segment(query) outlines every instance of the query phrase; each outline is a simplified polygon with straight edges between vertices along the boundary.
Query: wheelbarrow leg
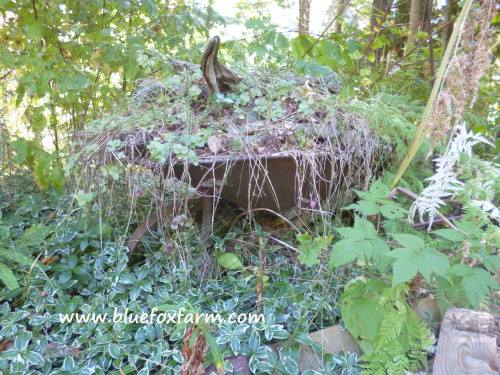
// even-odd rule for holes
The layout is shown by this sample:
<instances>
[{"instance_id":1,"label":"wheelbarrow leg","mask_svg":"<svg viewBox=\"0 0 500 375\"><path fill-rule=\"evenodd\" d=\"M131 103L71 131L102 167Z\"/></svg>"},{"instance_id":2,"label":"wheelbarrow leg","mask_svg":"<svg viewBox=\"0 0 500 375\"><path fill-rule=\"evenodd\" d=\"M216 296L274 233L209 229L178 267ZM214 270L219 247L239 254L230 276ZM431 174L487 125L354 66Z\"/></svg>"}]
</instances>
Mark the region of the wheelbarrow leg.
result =
<instances>
[{"instance_id":1,"label":"wheelbarrow leg","mask_svg":"<svg viewBox=\"0 0 500 375\"><path fill-rule=\"evenodd\" d=\"M208 249L210 245L209 240L212 229L213 217L213 198L214 197L207 195L202 198L202 219L201 240L201 244L203 248L203 257L201 266L200 271L200 279L204 280L203 279L207 276L211 276L213 269L213 261L210 253Z\"/></svg>"},{"instance_id":2,"label":"wheelbarrow leg","mask_svg":"<svg viewBox=\"0 0 500 375\"><path fill-rule=\"evenodd\" d=\"M158 215L157 211L153 211L153 212L149 214L145 220L138 226L130 238L127 244L129 255L129 259L131 254L137 245L141 240L144 235L149 231L153 229L158 222Z\"/></svg>"}]
</instances>

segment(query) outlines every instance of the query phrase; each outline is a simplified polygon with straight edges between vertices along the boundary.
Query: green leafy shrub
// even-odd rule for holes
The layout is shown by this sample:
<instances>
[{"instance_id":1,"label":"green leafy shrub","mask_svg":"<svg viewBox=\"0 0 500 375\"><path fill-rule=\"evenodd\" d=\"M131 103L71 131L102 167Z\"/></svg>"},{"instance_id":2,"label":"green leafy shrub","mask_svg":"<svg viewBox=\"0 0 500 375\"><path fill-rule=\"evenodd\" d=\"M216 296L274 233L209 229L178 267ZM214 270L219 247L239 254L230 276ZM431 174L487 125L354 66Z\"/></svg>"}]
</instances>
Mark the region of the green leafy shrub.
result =
<instances>
[{"instance_id":1,"label":"green leafy shrub","mask_svg":"<svg viewBox=\"0 0 500 375\"><path fill-rule=\"evenodd\" d=\"M417 316L407 301L409 288L403 284L392 288L381 280L371 279L367 280L356 280L348 284L341 298L340 306L343 320L349 330L357 340L364 353L363 359L367 361L365 368L371 374L400 374L407 370L415 370L425 366L427 355L425 349L430 347L433 343L429 329Z\"/></svg>"},{"instance_id":2,"label":"green leafy shrub","mask_svg":"<svg viewBox=\"0 0 500 375\"><path fill-rule=\"evenodd\" d=\"M339 267L351 264L364 267L365 273L379 278L351 282L342 294L341 305L342 318L350 332L355 336L363 349L370 373L400 373L404 370L410 370L422 365L425 358L425 350L432 342L428 340L429 334L406 301L409 292L407 284L421 275L426 286L435 294L442 310L454 306L478 308L487 301L489 295L498 288L494 276L499 268L499 261L496 253L498 245L498 231L494 223L476 216L475 221L462 220L455 222L457 229L439 229L427 234L417 230L407 223L407 210L396 200L389 198L389 189L380 181L375 181L367 192L358 192L359 201L346 207L374 221L355 215L353 227L341 227L335 228L342 239L333 244L330 260L330 267ZM387 286L387 281L392 282L392 287Z\"/></svg>"},{"instance_id":3,"label":"green leafy shrub","mask_svg":"<svg viewBox=\"0 0 500 375\"><path fill-rule=\"evenodd\" d=\"M57 189L64 187L65 181L62 165L57 156L46 151L34 141L23 139L18 139L12 142L12 148L14 152L13 160L19 168L27 167L32 171L35 182L39 188L46 190L50 187Z\"/></svg>"}]
</instances>

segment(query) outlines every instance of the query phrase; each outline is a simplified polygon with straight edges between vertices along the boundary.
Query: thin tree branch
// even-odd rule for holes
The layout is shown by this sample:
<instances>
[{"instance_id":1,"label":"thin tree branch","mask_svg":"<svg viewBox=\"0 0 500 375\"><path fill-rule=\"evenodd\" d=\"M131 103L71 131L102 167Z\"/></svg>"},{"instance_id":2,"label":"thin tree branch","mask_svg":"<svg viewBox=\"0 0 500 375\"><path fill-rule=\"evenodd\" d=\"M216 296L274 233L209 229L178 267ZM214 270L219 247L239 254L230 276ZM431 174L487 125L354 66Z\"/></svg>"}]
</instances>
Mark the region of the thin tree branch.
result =
<instances>
[{"instance_id":1,"label":"thin tree branch","mask_svg":"<svg viewBox=\"0 0 500 375\"><path fill-rule=\"evenodd\" d=\"M36 19L38 19L38 15L36 5L36 0L32 0L32 6L34 13L35 20Z\"/></svg>"},{"instance_id":2,"label":"thin tree branch","mask_svg":"<svg viewBox=\"0 0 500 375\"><path fill-rule=\"evenodd\" d=\"M426 43L429 41L422 41L418 43L410 50L410 51L402 56L388 67L380 76L375 82L376 83L377 83L384 78L387 74L389 72L396 66L399 64L409 56L416 51ZM447 26L448 25L444 24L437 28L433 31L433 35L428 38L431 40L435 34L440 32L443 28Z\"/></svg>"},{"instance_id":3,"label":"thin tree branch","mask_svg":"<svg viewBox=\"0 0 500 375\"><path fill-rule=\"evenodd\" d=\"M340 14L336 14L328 24L322 32L302 55L302 59L309 53L320 40L322 38L326 35L327 32L330 28L335 22L339 15ZM344 7L344 12L346 11L345 10L349 5L351 1L352 0L348 0L350 1L347 1Z\"/></svg>"},{"instance_id":4,"label":"thin tree branch","mask_svg":"<svg viewBox=\"0 0 500 375\"><path fill-rule=\"evenodd\" d=\"M414 200L418 200L418 195L407 189L399 187L396 187L388 194L388 198L394 198L397 193L402 193L406 195ZM458 228L445 216L438 211L436 209L436 213L440 220L450 228L458 230Z\"/></svg>"},{"instance_id":5,"label":"thin tree branch","mask_svg":"<svg viewBox=\"0 0 500 375\"><path fill-rule=\"evenodd\" d=\"M8 71L3 75L0 77L0 81L1 81L9 76L13 71L14 70L10 70Z\"/></svg>"},{"instance_id":6,"label":"thin tree branch","mask_svg":"<svg viewBox=\"0 0 500 375\"><path fill-rule=\"evenodd\" d=\"M411 226L414 228L425 228L429 226L429 222L422 222L420 223L415 223ZM454 220L461 219L462 217L462 215L455 215L453 216L447 217L448 220ZM443 224L444 222L441 218L433 221L431 226L438 224Z\"/></svg>"}]
</instances>

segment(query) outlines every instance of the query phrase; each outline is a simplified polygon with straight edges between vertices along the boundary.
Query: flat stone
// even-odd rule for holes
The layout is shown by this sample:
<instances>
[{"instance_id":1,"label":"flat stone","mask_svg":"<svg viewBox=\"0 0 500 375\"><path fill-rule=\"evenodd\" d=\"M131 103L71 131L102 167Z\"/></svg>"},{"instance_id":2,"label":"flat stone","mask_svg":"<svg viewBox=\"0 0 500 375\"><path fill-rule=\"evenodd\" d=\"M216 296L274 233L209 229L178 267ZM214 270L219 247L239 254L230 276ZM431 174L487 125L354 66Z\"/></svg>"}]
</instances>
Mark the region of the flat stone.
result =
<instances>
[{"instance_id":1,"label":"flat stone","mask_svg":"<svg viewBox=\"0 0 500 375\"><path fill-rule=\"evenodd\" d=\"M361 354L361 350L350 334L350 333L342 329L340 325L336 325L316 332L310 333L309 336L313 341L322 346L324 352L318 352L309 347L310 346L303 345L301 349L301 354L299 360L299 367L301 371L312 370L320 371L323 360L324 354L328 353L333 354L337 354L347 351L353 353Z\"/></svg>"},{"instance_id":2,"label":"flat stone","mask_svg":"<svg viewBox=\"0 0 500 375\"><path fill-rule=\"evenodd\" d=\"M441 315L439 307L437 302L435 298L432 294L425 297L420 299L415 305L414 310L421 319L429 323L441 322Z\"/></svg>"},{"instance_id":3,"label":"flat stone","mask_svg":"<svg viewBox=\"0 0 500 375\"><path fill-rule=\"evenodd\" d=\"M360 356L362 354L361 350L350 334L350 333L342 329L340 325L336 325L309 334L309 337L324 349L320 352L315 350L306 345L302 345L301 348L299 362L299 367L300 371L310 370L321 371L324 355L329 353L335 355L344 352L356 353ZM277 352L281 345L274 345L274 348Z\"/></svg>"},{"instance_id":4,"label":"flat stone","mask_svg":"<svg viewBox=\"0 0 500 375\"><path fill-rule=\"evenodd\" d=\"M337 325L318 331L309 334L309 337L314 341L322 346L325 350L325 352L333 354L337 354L343 351L348 351L352 353L362 354L361 350L348 331L342 329L340 325Z\"/></svg>"}]
</instances>

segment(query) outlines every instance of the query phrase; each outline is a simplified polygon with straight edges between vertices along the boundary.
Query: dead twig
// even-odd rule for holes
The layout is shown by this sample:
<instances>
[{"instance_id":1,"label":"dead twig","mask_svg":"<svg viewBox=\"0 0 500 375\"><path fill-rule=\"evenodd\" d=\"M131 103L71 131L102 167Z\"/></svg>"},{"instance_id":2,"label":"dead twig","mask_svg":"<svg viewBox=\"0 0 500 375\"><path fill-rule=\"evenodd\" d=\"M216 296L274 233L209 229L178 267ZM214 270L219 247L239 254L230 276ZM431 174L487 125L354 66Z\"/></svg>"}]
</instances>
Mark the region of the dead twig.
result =
<instances>
[{"instance_id":1,"label":"dead twig","mask_svg":"<svg viewBox=\"0 0 500 375\"><path fill-rule=\"evenodd\" d=\"M269 239L285 247L298 253L298 249L291 245L279 239L272 236L269 236Z\"/></svg>"},{"instance_id":2,"label":"dead twig","mask_svg":"<svg viewBox=\"0 0 500 375\"><path fill-rule=\"evenodd\" d=\"M424 228L429 226L429 222L423 222L419 223L414 223L412 226L412 227L417 228ZM461 219L462 217L462 215L457 215L448 217L447 218L449 221L454 220ZM442 224L445 222L441 219L437 219L433 221L432 225L437 225Z\"/></svg>"},{"instance_id":3,"label":"dead twig","mask_svg":"<svg viewBox=\"0 0 500 375\"><path fill-rule=\"evenodd\" d=\"M187 331L183 339L183 346L182 353L184 358L184 362L180 370L180 375L201 375L204 373L204 369L203 365L204 361L204 354L206 347L206 340L202 332L198 330L198 334L195 341L193 345L190 345L190 341L192 336L195 332L197 326L192 325Z\"/></svg>"}]
</instances>

